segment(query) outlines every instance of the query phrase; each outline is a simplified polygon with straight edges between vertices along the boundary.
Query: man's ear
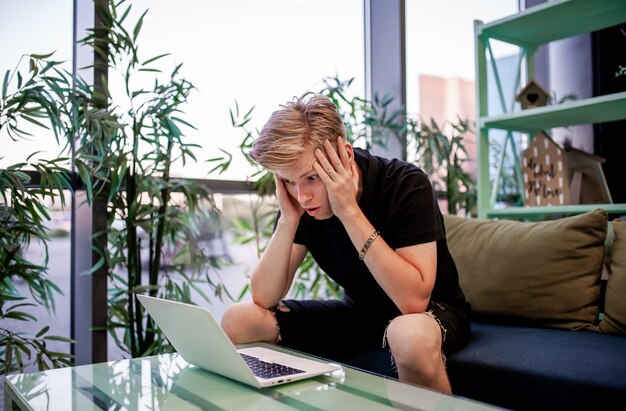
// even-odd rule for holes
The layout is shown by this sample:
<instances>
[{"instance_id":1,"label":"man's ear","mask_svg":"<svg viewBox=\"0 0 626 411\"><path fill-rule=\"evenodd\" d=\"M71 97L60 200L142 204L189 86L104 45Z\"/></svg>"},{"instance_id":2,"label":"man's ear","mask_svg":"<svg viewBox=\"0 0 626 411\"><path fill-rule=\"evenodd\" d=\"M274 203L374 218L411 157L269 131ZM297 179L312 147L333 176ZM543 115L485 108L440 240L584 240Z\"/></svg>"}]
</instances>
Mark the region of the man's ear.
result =
<instances>
[{"instance_id":1,"label":"man's ear","mask_svg":"<svg viewBox=\"0 0 626 411\"><path fill-rule=\"evenodd\" d=\"M354 160L354 153L352 145L346 140L344 140L344 145L346 149L346 151L351 162L352 161Z\"/></svg>"}]
</instances>

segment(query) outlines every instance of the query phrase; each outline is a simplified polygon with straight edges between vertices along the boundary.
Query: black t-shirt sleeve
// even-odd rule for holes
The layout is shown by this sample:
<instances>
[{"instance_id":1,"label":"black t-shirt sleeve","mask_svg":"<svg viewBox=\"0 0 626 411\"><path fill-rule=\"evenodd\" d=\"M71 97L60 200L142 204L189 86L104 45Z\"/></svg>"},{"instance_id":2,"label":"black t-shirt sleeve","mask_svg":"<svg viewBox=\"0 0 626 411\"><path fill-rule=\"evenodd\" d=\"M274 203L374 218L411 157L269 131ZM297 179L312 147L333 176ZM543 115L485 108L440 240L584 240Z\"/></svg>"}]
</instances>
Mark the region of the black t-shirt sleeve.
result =
<instances>
[{"instance_id":1,"label":"black t-shirt sleeve","mask_svg":"<svg viewBox=\"0 0 626 411\"><path fill-rule=\"evenodd\" d=\"M432 185L426 174L417 168L404 173L394 190L390 190L388 224L386 238L389 245L395 249L438 240L444 237L443 223Z\"/></svg>"}]
</instances>

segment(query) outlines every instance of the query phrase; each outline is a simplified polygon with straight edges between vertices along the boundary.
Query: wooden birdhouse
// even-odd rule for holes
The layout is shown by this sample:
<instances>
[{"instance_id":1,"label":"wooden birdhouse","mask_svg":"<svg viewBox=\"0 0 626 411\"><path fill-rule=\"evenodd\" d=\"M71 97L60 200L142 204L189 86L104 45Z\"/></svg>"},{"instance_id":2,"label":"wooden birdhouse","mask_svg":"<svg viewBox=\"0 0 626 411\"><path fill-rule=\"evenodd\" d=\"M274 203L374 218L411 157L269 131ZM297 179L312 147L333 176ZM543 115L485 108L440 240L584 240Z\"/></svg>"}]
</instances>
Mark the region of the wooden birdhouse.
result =
<instances>
[{"instance_id":1,"label":"wooden birdhouse","mask_svg":"<svg viewBox=\"0 0 626 411\"><path fill-rule=\"evenodd\" d=\"M568 146L564 148L555 143L550 136L543 132L538 132L522 155L522 173L524 185L524 204L528 206L544 206L578 204L613 203L601 166L605 159Z\"/></svg>"},{"instance_id":2,"label":"wooden birdhouse","mask_svg":"<svg viewBox=\"0 0 626 411\"><path fill-rule=\"evenodd\" d=\"M540 84L533 80L532 80L516 95L516 100L520 102L522 110L523 109L538 107L547 105L549 98L549 94Z\"/></svg>"}]
</instances>

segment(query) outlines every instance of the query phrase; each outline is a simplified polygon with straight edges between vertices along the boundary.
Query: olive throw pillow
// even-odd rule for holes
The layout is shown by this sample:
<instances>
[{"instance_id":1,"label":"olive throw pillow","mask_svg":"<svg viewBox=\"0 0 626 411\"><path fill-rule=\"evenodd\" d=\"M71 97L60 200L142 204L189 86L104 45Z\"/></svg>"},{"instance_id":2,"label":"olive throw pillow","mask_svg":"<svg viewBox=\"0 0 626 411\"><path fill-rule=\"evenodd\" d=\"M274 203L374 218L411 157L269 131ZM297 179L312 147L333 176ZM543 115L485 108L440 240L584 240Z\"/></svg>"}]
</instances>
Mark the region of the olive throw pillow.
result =
<instances>
[{"instance_id":1,"label":"olive throw pillow","mask_svg":"<svg viewBox=\"0 0 626 411\"><path fill-rule=\"evenodd\" d=\"M531 325L567 329L592 329L599 313L600 282L608 220L608 213L600 208L586 213L550 221L528 222L466 218L449 215L444 216L449 248L458 268L461 287L472 307L475 320L485 315L492 319L500 317Z\"/></svg>"},{"instance_id":2,"label":"olive throw pillow","mask_svg":"<svg viewBox=\"0 0 626 411\"><path fill-rule=\"evenodd\" d=\"M613 244L610 259L610 270L608 279L605 299L604 316L603 320L599 325L599 331L605 333L626 335L626 221L612 220L613 232Z\"/></svg>"}]
</instances>

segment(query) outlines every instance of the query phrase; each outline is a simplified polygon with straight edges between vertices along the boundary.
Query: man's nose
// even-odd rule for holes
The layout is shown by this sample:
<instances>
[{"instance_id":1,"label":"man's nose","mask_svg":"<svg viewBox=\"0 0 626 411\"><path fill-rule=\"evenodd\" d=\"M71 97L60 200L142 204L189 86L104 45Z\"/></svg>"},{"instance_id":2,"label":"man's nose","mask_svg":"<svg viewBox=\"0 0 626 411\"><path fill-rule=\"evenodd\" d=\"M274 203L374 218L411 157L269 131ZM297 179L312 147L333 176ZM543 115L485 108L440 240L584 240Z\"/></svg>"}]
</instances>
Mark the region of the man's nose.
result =
<instances>
[{"instance_id":1,"label":"man's nose","mask_svg":"<svg viewBox=\"0 0 626 411\"><path fill-rule=\"evenodd\" d=\"M304 204L311 199L312 196L310 190L302 185L299 185L297 189L297 199L300 204Z\"/></svg>"}]
</instances>

